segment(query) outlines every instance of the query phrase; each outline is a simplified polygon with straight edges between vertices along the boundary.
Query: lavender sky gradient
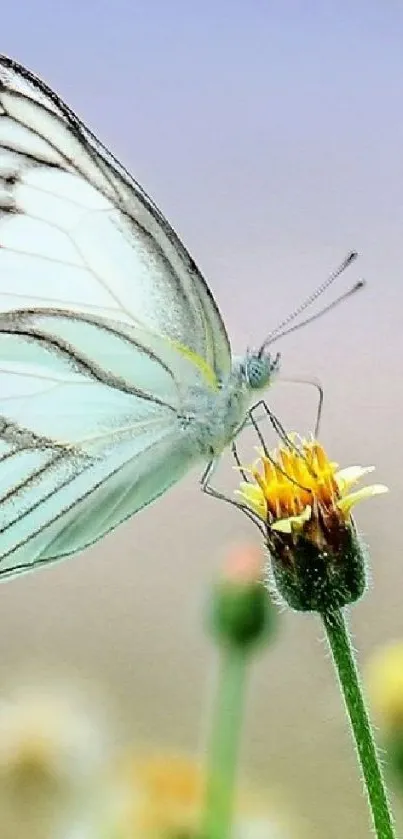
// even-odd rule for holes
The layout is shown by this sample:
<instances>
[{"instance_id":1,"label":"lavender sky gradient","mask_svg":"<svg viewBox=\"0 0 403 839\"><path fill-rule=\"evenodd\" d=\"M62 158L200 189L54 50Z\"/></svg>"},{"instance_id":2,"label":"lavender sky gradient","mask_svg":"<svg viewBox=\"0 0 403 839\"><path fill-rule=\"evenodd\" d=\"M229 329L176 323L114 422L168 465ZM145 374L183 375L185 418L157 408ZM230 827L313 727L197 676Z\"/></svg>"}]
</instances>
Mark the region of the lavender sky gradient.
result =
<instances>
[{"instance_id":1,"label":"lavender sky gradient","mask_svg":"<svg viewBox=\"0 0 403 839\"><path fill-rule=\"evenodd\" d=\"M344 463L377 463L377 480L391 486L391 495L368 503L357 516L372 548L373 587L353 618L363 658L377 643L403 634L401 540L396 521L401 517L403 438L403 5L397 2L228 2L99 2L72 0L56 9L55 2L7 3L1 13L1 49L41 75L76 111L151 194L186 243L205 274L221 308L236 351L258 342L354 248L361 259L339 283L339 291L364 274L368 289L324 320L284 341L281 346L286 374L319 376L327 393L322 435L334 458ZM120 701L134 736L191 749L197 746L197 729L204 705L203 686L210 659L201 624L204 586L216 571L226 543L259 536L240 517L199 495L195 476L84 556L0 588L0 676L3 684L17 663L38 647L43 661L69 664L104 680ZM283 631L273 654L262 662L255 678L245 753L246 769L266 783L281 783L306 819L310 837L368 836L368 829L350 747L329 667L319 643L320 629L315 621L285 614ZM302 388L279 390L272 402L291 428L305 427L314 406ZM328 774L329 754L336 755Z\"/></svg>"}]
</instances>

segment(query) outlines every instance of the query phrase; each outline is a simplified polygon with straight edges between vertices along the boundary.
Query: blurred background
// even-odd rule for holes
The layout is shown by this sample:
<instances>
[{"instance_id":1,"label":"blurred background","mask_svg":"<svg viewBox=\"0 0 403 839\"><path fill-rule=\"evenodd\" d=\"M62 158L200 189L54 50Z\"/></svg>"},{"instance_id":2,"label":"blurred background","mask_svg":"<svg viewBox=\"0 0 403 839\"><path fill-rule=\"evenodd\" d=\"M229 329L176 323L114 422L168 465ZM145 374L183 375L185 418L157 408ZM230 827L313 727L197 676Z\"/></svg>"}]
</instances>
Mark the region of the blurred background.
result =
<instances>
[{"instance_id":1,"label":"blurred background","mask_svg":"<svg viewBox=\"0 0 403 839\"><path fill-rule=\"evenodd\" d=\"M350 249L357 249L361 258L337 284L340 291L363 275L369 286L344 306L281 343L284 375L320 379L326 392L321 438L339 464L376 464L376 480L389 485L391 493L359 508L357 518L371 552L371 586L351 616L359 658L363 664L380 645L403 636L401 516L403 442L402 395L403 327L403 6L397 2L302 2L145 0L73 1L57 8L48 0L8 4L2 12L2 50L37 72L63 97L146 188L174 226L206 276L225 319L235 353L257 343L334 269ZM0 587L0 697L15 696L16 685L59 685L71 711L70 688L89 704L92 724L99 710L105 718L99 728L114 745L132 743L134 749L196 754L203 740L214 655L203 624L209 584L218 574L229 544L259 541L258 531L233 509L202 496L194 473L164 498L82 556ZM242 757L242 776L277 800L300 820L294 836L367 838L368 822L353 751L318 619L283 611L276 644L256 660L250 685ZM315 398L309 387L277 385L269 401L287 428L308 431L314 424Z\"/></svg>"}]
</instances>

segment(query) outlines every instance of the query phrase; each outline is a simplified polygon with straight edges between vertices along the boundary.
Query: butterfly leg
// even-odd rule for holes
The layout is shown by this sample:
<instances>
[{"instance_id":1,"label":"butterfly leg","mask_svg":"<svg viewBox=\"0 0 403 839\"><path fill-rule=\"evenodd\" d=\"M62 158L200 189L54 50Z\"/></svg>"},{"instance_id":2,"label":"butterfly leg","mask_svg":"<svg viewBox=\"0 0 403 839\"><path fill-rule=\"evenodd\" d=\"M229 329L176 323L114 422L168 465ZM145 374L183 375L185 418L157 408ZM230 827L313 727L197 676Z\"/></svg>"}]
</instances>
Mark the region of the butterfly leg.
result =
<instances>
[{"instance_id":1,"label":"butterfly leg","mask_svg":"<svg viewBox=\"0 0 403 839\"><path fill-rule=\"evenodd\" d=\"M315 439L317 438L320 430L321 421L323 409L324 393L323 388L321 384L318 380L309 380L305 383L315 387L316 387L318 394L318 400L317 409L316 420L314 428L314 435Z\"/></svg>"},{"instance_id":2,"label":"butterfly leg","mask_svg":"<svg viewBox=\"0 0 403 839\"><path fill-rule=\"evenodd\" d=\"M257 525L263 534L265 532L261 521L246 505L222 493L212 486L210 481L216 470L220 461L220 456L214 458L208 463L200 481L202 492L209 496L230 504L240 510ZM231 450L237 465L241 470L242 477L247 480L246 473L242 470L235 442L231 444Z\"/></svg>"},{"instance_id":3,"label":"butterfly leg","mask_svg":"<svg viewBox=\"0 0 403 839\"><path fill-rule=\"evenodd\" d=\"M314 438L317 438L320 430L321 421L323 410L324 394L323 387L319 380L315 379L295 378L284 378L280 376L277 381L281 383L298 384L310 386L315 388L318 395L318 399L316 413L316 417L313 434Z\"/></svg>"},{"instance_id":4,"label":"butterfly leg","mask_svg":"<svg viewBox=\"0 0 403 839\"><path fill-rule=\"evenodd\" d=\"M275 430L284 442L289 444L287 435L280 423L270 410L264 400L261 400L249 410L248 415L238 432L238 434L246 427L252 425L256 432L260 442L267 457L271 459L266 446L264 438L258 424L259 420L255 418L254 413L260 409L264 410L263 416L268 417ZM205 494L226 502L243 509L244 505L234 499L227 496L216 489L211 483L211 479L216 471L220 461L221 455L213 458L208 464L201 478L201 489ZM235 461L236 465L242 476L243 480L247 481L248 477L242 465L238 452L235 441L231 442L231 451Z\"/></svg>"},{"instance_id":5,"label":"butterfly leg","mask_svg":"<svg viewBox=\"0 0 403 839\"><path fill-rule=\"evenodd\" d=\"M202 491L206 494L219 499L224 500L238 507L241 506L237 502L229 498L215 489L211 484L210 481L216 470L221 458L221 454L212 458L208 464L201 478L201 485ZM231 452L236 463L237 468L239 469L244 480L247 481L247 477L245 472L242 467L234 439L231 444ZM249 420L250 410L237 432L238 435L249 424Z\"/></svg>"},{"instance_id":6,"label":"butterfly leg","mask_svg":"<svg viewBox=\"0 0 403 839\"><path fill-rule=\"evenodd\" d=\"M290 446L290 438L279 419L273 413L265 401L262 399L251 407L248 414L247 426L252 425L256 433L260 443L266 456L269 457L269 453L261 430L258 423L263 419L268 419L275 432L283 443L288 447Z\"/></svg>"},{"instance_id":7,"label":"butterfly leg","mask_svg":"<svg viewBox=\"0 0 403 839\"><path fill-rule=\"evenodd\" d=\"M261 413L256 420L254 414L256 410L263 409L271 424L284 446L304 460L308 471L314 475L311 465L301 450L284 428L281 422L272 412L264 400L261 400L249 409L249 423L254 427L265 456L270 461L277 471L283 474L290 482L295 484L301 489L311 492L307 487L301 485L280 466L279 462L274 459L267 448L263 435L259 426L259 421L263 418Z\"/></svg>"},{"instance_id":8,"label":"butterfly leg","mask_svg":"<svg viewBox=\"0 0 403 839\"><path fill-rule=\"evenodd\" d=\"M221 500L229 500L222 494L211 485L210 481L216 471L217 468L220 461L220 456L213 458L207 465L205 470L200 480L201 488L204 493L213 497L217 498Z\"/></svg>"}]
</instances>

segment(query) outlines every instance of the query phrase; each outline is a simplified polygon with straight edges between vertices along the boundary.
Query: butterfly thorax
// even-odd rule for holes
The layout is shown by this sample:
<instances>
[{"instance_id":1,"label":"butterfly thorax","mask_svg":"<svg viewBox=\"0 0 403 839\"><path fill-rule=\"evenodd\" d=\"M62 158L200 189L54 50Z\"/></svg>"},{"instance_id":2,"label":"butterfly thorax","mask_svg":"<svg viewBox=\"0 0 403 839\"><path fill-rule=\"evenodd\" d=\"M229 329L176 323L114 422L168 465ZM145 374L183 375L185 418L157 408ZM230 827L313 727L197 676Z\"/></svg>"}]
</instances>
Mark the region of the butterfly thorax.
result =
<instances>
[{"instance_id":1,"label":"butterfly thorax","mask_svg":"<svg viewBox=\"0 0 403 839\"><path fill-rule=\"evenodd\" d=\"M250 392L240 377L231 375L221 386L218 390L192 389L188 396L187 404L181 414L180 419L182 428L190 438L191 444L203 457L212 458L220 454L235 436L243 424L250 404Z\"/></svg>"},{"instance_id":2,"label":"butterfly thorax","mask_svg":"<svg viewBox=\"0 0 403 839\"><path fill-rule=\"evenodd\" d=\"M213 457L219 455L234 438L244 425L249 409L256 399L257 393L269 386L279 366L279 357L274 360L267 356L260 357L256 354L248 354L245 358L235 360L230 374L216 390L197 389L191 390L189 403L181 418L185 428L192 433L192 443L202 456Z\"/></svg>"}]
</instances>

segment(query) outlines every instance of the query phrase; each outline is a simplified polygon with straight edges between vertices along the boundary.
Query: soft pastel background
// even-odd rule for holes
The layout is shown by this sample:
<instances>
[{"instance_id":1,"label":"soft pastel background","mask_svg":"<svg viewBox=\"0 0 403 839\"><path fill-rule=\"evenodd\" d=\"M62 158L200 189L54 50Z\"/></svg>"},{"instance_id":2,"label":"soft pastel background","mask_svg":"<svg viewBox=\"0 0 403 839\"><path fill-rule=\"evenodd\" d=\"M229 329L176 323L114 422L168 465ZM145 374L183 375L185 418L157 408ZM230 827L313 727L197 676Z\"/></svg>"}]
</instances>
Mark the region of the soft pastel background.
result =
<instances>
[{"instance_id":1,"label":"soft pastel background","mask_svg":"<svg viewBox=\"0 0 403 839\"><path fill-rule=\"evenodd\" d=\"M361 661L379 644L403 634L401 517L403 430L402 418L403 297L403 6L398 2L275 2L230 0L195 2L72 0L65 4L39 0L6 5L1 14L1 49L33 69L54 87L139 179L168 216L202 268L219 303L236 351L259 341L355 247L361 261L338 283L339 291L362 275L369 281L367 290L325 319L283 341L283 373L321 379L326 397L322 437L333 457L342 463L377 464L377 479L390 485L391 493L360 508L357 516L371 549L371 588L351 617ZM239 540L258 540L258 532L233 510L201 496L194 475L159 502L81 557L0 587L0 676L1 692L29 664L31 673L72 673L108 698L122 731L136 742L196 751L204 728L212 660L202 621L207 586L218 570L227 546ZM368 837L367 816L343 714L317 619L285 613L276 647L256 664L250 693L242 772L265 787L281 789L312 838ZM273 393L271 404L290 428L307 429L315 406L308 388L283 386Z\"/></svg>"}]
</instances>

